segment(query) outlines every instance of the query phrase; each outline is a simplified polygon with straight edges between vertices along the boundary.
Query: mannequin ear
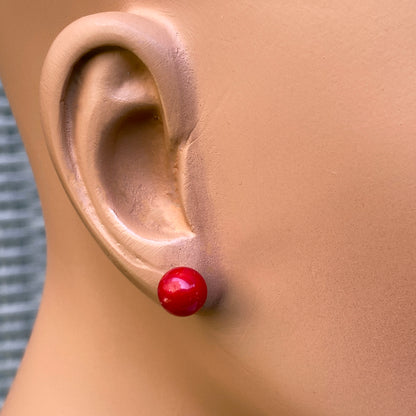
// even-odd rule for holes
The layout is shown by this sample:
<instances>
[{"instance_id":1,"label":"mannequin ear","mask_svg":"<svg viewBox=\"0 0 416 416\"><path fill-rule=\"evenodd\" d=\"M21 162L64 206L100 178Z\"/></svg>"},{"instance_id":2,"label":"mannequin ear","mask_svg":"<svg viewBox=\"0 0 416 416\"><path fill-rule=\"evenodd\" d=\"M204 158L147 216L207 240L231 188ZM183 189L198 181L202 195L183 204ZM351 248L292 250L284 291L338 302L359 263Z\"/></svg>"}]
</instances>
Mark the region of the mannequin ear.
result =
<instances>
[{"instance_id":1,"label":"mannequin ear","mask_svg":"<svg viewBox=\"0 0 416 416\"><path fill-rule=\"evenodd\" d=\"M134 283L154 298L159 279L168 269L175 266L199 267L200 240L198 233L196 201L188 188L186 157L189 138L195 124L195 103L188 65L182 47L173 31L161 22L128 13L115 12L97 14L82 18L64 29L52 45L44 64L41 81L41 101L42 119L49 150L60 179L79 215L107 254Z\"/></svg>"}]
</instances>

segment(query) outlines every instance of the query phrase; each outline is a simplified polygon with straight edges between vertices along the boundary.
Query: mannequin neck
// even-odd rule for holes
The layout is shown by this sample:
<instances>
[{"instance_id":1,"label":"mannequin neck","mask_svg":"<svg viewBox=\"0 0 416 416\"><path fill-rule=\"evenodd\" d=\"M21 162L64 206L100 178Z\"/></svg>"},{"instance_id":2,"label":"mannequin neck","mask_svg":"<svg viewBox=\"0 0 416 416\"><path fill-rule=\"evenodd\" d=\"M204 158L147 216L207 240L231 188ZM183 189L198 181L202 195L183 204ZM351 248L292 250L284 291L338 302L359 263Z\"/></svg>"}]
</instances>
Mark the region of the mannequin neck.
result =
<instances>
[{"instance_id":1,"label":"mannequin neck","mask_svg":"<svg viewBox=\"0 0 416 416\"><path fill-rule=\"evenodd\" d=\"M195 373L187 372L186 329L192 326L192 320L178 320L167 314L156 304L147 298L124 277L109 261L84 230L82 224L74 222L59 244L48 244L48 269L42 302L32 335L21 367L5 406L3 416L37 414L45 416L58 414L79 415L96 415L144 414L163 415L172 414L172 409L180 409L183 414L206 415L196 393L190 386L198 386L204 392L203 379L194 368ZM73 239L77 230L81 239ZM54 240L54 234L48 236Z\"/></svg>"},{"instance_id":2,"label":"mannequin neck","mask_svg":"<svg viewBox=\"0 0 416 416\"><path fill-rule=\"evenodd\" d=\"M66 232L62 234L62 221L58 223L47 222L48 250L48 271L41 305L31 338L17 376L3 410L2 416L40 415L45 416L60 414L67 415L166 415L179 414L200 416L229 414L250 415L259 413L256 405L250 405L244 392L249 390L252 379L240 376L241 367L212 343L203 327L205 318L198 316L179 318L170 315L143 294L108 260L76 216L68 217L65 223Z\"/></svg>"}]
</instances>

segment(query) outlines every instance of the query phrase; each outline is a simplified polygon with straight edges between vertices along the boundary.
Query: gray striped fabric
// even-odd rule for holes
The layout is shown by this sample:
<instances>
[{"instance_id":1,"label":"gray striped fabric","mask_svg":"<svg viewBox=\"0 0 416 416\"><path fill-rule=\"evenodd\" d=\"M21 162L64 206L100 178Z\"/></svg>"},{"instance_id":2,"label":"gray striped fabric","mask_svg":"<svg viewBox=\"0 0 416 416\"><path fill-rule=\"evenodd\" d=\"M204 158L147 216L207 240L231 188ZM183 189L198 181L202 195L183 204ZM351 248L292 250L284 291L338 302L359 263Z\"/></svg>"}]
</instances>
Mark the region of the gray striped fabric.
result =
<instances>
[{"instance_id":1,"label":"gray striped fabric","mask_svg":"<svg viewBox=\"0 0 416 416\"><path fill-rule=\"evenodd\" d=\"M34 318L38 308L43 282L45 263L45 239L42 213L31 169L24 148L2 87L0 82L0 410L19 364L32 328Z\"/></svg>"}]
</instances>

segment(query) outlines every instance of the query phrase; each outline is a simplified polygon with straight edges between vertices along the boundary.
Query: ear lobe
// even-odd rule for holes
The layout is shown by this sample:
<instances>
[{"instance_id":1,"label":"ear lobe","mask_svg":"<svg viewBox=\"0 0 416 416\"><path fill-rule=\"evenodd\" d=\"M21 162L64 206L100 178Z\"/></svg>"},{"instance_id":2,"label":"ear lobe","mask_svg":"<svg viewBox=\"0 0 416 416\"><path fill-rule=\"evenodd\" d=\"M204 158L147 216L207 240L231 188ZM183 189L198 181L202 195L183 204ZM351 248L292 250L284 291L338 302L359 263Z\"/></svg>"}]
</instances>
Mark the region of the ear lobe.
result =
<instances>
[{"instance_id":1,"label":"ear lobe","mask_svg":"<svg viewBox=\"0 0 416 416\"><path fill-rule=\"evenodd\" d=\"M187 63L181 47L176 38L165 25L133 14L116 12L88 16L73 23L61 32L50 49L43 68L41 82L41 99L42 119L49 150L57 171L72 202L83 220L101 246L125 274L139 287L155 298L157 283L167 269L180 264L198 268L199 238L192 230L196 211L182 186L183 162L186 151L186 142L195 124L195 108Z\"/></svg>"}]
</instances>

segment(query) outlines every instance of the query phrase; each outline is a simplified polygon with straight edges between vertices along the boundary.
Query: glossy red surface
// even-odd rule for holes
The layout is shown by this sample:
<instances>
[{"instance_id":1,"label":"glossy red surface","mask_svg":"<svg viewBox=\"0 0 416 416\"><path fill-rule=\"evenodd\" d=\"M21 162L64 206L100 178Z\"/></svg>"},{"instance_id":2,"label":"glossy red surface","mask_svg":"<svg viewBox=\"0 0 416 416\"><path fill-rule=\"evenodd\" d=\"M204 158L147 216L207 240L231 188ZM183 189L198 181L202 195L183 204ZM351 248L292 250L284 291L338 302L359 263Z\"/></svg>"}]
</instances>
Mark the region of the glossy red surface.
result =
<instances>
[{"instance_id":1,"label":"glossy red surface","mask_svg":"<svg viewBox=\"0 0 416 416\"><path fill-rule=\"evenodd\" d=\"M207 286L203 277L194 269L187 267L178 267L168 271L162 278L159 283L158 290L158 295L161 305L170 313L177 316L188 316L193 314L199 310L205 303L207 296Z\"/></svg>"}]
</instances>

